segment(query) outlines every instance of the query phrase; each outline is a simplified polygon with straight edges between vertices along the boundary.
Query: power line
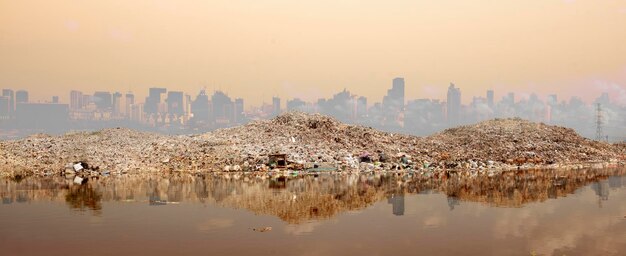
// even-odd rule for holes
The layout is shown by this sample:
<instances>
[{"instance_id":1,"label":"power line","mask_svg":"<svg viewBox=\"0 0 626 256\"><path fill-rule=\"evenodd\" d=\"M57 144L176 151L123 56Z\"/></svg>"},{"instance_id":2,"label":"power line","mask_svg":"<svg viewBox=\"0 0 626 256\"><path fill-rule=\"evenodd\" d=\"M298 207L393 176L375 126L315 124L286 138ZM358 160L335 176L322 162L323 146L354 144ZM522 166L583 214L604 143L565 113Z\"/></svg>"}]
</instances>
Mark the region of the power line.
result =
<instances>
[{"instance_id":1,"label":"power line","mask_svg":"<svg viewBox=\"0 0 626 256\"><path fill-rule=\"evenodd\" d=\"M603 121L602 108L601 103L597 103L596 106L596 140L599 141L603 141L605 138L603 132Z\"/></svg>"}]
</instances>

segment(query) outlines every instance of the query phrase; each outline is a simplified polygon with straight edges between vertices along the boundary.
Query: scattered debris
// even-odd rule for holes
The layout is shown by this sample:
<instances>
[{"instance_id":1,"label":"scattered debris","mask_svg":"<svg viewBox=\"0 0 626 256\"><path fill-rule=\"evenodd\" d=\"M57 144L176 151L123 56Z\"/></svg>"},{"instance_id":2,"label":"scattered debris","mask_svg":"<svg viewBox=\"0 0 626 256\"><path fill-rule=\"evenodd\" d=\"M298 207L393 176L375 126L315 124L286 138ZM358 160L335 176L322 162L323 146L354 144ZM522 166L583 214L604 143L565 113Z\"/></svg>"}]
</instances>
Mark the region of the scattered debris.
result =
<instances>
[{"instance_id":1,"label":"scattered debris","mask_svg":"<svg viewBox=\"0 0 626 256\"><path fill-rule=\"evenodd\" d=\"M272 227L262 227L260 228L254 228L251 230L258 232L268 232L272 230Z\"/></svg>"}]
</instances>

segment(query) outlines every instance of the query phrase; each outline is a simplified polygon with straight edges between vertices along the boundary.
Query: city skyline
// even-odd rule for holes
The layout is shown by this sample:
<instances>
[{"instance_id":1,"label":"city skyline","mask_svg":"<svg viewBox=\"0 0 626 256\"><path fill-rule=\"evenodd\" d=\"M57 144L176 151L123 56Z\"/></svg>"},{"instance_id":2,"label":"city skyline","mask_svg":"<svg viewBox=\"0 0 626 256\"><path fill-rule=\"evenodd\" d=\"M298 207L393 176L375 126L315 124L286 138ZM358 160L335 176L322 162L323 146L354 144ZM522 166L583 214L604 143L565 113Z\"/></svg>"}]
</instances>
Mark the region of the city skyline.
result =
<instances>
[{"instance_id":1,"label":"city skyline","mask_svg":"<svg viewBox=\"0 0 626 256\"><path fill-rule=\"evenodd\" d=\"M626 11L626 4L618 1L563 0L526 2L481 0L472 2L444 1L427 2L402 0L391 3L357 0L300 2L278 0L244 3L236 1L179 2L163 1L86 2L54 1L0 1L0 17L0 86L31 91L33 101L48 100L58 91L132 91L142 100L149 87L175 87L192 95L204 87L209 91L218 90L247 99L252 106L270 101L273 96L311 101L334 93L339 87L356 92L375 102L382 101L390 77L403 76L407 81L406 98L439 98L447 92L443 86L452 82L464 88L462 101L465 105L472 100L468 95L480 95L484 90L511 91L520 96L534 92L540 95L557 94L566 99L579 94L585 102L593 101L594 96L608 91L612 101L626 102ZM67 101L66 95L61 95L60 101Z\"/></svg>"},{"instance_id":2,"label":"city skyline","mask_svg":"<svg viewBox=\"0 0 626 256\"><path fill-rule=\"evenodd\" d=\"M143 101L132 93L97 91L92 94L76 90L69 91L70 102L62 102L57 95L45 103L29 102L29 92L22 90L3 89L0 98L0 127L7 129L2 136L22 136L38 132L60 133L70 130L91 130L109 127L129 127L137 129L170 133L195 133L245 124L253 120L268 119L287 111L301 111L332 116L345 123L364 125L391 132L398 132L422 136L432 134L444 129L491 119L517 117L535 122L541 122L573 128L586 137L594 137L591 120L598 119L604 128L604 132L596 124L595 140L626 140L623 127L626 122L626 106L611 99L609 92L597 95L593 103L585 103L578 97L564 98L557 94L546 95L544 100L536 92L527 97L521 97L513 92L502 92L487 90L479 95L469 95L473 99L467 105L460 100L466 94L463 87L450 82L444 99L406 98L407 83L403 77L392 78L389 88L381 101L374 101L345 89L333 94L310 101L294 98L272 97L271 103L250 106L245 99L219 91L207 92L203 89L194 97L175 88L149 88L148 95Z\"/></svg>"}]
</instances>

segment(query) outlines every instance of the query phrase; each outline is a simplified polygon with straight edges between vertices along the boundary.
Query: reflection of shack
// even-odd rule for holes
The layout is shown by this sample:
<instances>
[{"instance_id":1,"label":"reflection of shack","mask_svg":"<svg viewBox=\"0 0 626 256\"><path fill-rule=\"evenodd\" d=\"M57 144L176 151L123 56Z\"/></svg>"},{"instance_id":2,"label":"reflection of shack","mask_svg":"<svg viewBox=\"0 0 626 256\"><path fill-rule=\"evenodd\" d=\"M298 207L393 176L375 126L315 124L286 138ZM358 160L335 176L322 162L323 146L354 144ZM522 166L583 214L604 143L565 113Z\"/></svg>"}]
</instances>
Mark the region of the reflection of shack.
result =
<instances>
[{"instance_id":1,"label":"reflection of shack","mask_svg":"<svg viewBox=\"0 0 626 256\"><path fill-rule=\"evenodd\" d=\"M287 155L285 154L272 154L270 155L269 156L269 163L270 167L275 168L283 169L287 168Z\"/></svg>"},{"instance_id":2,"label":"reflection of shack","mask_svg":"<svg viewBox=\"0 0 626 256\"><path fill-rule=\"evenodd\" d=\"M275 179L271 179L269 183L269 188L274 189L285 189L286 187L287 181L287 177L283 176L281 176Z\"/></svg>"}]
</instances>

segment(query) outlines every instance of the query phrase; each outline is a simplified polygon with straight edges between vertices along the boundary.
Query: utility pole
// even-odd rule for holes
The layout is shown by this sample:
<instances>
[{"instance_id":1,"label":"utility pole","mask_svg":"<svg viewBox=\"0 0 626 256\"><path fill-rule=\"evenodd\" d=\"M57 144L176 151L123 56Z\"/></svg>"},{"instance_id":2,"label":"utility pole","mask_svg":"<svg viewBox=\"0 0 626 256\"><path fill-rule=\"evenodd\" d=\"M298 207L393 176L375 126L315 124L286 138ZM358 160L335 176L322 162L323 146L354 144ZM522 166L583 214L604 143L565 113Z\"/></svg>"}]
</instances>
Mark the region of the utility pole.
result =
<instances>
[{"instance_id":1,"label":"utility pole","mask_svg":"<svg viewBox=\"0 0 626 256\"><path fill-rule=\"evenodd\" d=\"M603 117L602 112L601 103L597 103L596 106L596 140L598 141L602 141L606 138L605 137L603 133Z\"/></svg>"}]
</instances>

